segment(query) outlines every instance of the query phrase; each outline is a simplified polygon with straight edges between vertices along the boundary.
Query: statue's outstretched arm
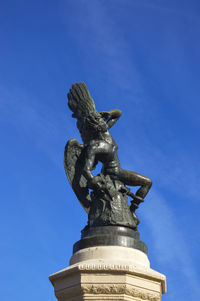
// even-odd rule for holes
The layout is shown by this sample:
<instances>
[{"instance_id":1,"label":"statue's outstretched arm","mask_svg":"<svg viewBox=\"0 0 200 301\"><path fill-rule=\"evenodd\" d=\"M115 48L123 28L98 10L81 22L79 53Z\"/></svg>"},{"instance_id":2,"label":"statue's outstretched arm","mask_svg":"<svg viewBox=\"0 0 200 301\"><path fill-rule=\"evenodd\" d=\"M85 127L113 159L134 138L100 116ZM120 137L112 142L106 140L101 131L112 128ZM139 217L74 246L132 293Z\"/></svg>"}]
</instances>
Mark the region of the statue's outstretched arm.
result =
<instances>
[{"instance_id":1,"label":"statue's outstretched arm","mask_svg":"<svg viewBox=\"0 0 200 301\"><path fill-rule=\"evenodd\" d=\"M122 113L122 111L118 109L113 109L115 110L105 111L100 112L101 115L104 120L105 121L106 121L108 128L109 129L113 126L120 117Z\"/></svg>"}]
</instances>

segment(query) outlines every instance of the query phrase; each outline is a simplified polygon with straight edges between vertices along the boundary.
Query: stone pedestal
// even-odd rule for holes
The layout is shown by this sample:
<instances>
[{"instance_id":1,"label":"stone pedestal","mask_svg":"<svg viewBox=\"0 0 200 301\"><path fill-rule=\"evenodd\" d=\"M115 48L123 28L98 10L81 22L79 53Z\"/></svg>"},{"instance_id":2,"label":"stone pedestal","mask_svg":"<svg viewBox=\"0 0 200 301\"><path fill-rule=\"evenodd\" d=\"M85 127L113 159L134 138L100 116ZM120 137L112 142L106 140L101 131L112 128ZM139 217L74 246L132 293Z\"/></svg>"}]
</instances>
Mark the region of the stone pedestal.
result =
<instances>
[{"instance_id":1,"label":"stone pedestal","mask_svg":"<svg viewBox=\"0 0 200 301\"><path fill-rule=\"evenodd\" d=\"M137 249L118 246L99 246L82 249L75 253L70 260L70 266L50 276L49 278L54 287L56 296L59 301L73 301L92 300L99 301L103 300L128 301L134 300L149 301L160 301L162 294L166 292L166 277L150 268L150 264L147 255L143 252Z\"/></svg>"}]
</instances>

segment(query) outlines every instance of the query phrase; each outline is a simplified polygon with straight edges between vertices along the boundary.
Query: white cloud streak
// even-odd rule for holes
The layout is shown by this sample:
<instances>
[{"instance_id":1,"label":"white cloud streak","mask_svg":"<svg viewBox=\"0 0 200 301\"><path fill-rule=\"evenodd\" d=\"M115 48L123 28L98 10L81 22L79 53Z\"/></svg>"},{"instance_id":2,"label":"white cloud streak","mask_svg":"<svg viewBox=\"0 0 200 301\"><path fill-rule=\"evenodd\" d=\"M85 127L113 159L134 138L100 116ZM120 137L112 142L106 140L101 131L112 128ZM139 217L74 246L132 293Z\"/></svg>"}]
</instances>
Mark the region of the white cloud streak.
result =
<instances>
[{"instance_id":1,"label":"white cloud streak","mask_svg":"<svg viewBox=\"0 0 200 301\"><path fill-rule=\"evenodd\" d=\"M97 1L88 2L82 0L88 12L87 17L83 20L79 20L81 28L83 26L84 30L89 31L91 38L89 47L91 47L98 53L104 56L104 60L106 64L105 68L110 80L118 86L118 88L131 91L131 96L134 100L133 90L140 94L139 102L145 104L145 93L140 80L140 74L134 64L129 46L125 39L120 35L120 29L116 27L112 16L107 15L105 2ZM192 297L198 296L198 287L199 279L192 259L190 247L187 244L184 235L179 228L178 222L175 222L176 218L169 206L159 193L155 191L151 193L151 202L146 203L143 215L153 237L153 243L156 253L156 257L160 263L173 266L177 274L182 272L186 282L190 285ZM147 170L153 170L156 175L164 179L164 187L171 186L178 193L183 191L182 186L187 187L186 193L191 196L197 196L197 191L193 188L199 186L199 178L194 167L188 159L186 154L182 150L179 162L169 158L158 148L150 148L151 160ZM136 166L143 165L147 162L145 152L141 157L140 149L134 148L134 158L130 157L128 161L129 167L131 170L130 162ZM197 181L188 186L188 176L184 174L184 170L188 170L191 177ZM77 38L81 44L83 39L80 34ZM160 9L154 2L153 8ZM148 135L142 139L148 141ZM148 142L143 147L146 151ZM159 161L161 166L165 169L159 168ZM129 144L129 149L133 146Z\"/></svg>"},{"instance_id":2,"label":"white cloud streak","mask_svg":"<svg viewBox=\"0 0 200 301\"><path fill-rule=\"evenodd\" d=\"M81 15L79 15L76 9L77 5L76 0L73 5L74 14L76 15L76 21L78 30L74 31L75 37L81 47L83 56L94 52L99 56L102 63L100 67L106 77L105 88L107 84L110 90L110 83L113 88L116 86L127 93L127 101L131 91L131 100L135 102L142 102L143 100L141 96L143 90L141 84L138 71L132 60L133 51L129 46L129 45L120 33L120 28L116 29L116 25L112 17L106 9L106 2L102 1L87 1L83 0L79 3L81 6ZM66 15L63 15L63 22L68 22L69 27L74 20L70 20L70 16L66 19ZM87 39L87 45L85 45L85 39ZM84 15L84 18L80 17Z\"/></svg>"},{"instance_id":3,"label":"white cloud streak","mask_svg":"<svg viewBox=\"0 0 200 301\"><path fill-rule=\"evenodd\" d=\"M198 288L200 280L190 253L190 250L187 244L182 230L178 224L177 219L164 198L157 192L153 191L151 194L151 202L146 202L144 207L145 209L143 212L143 218L146 223L153 238L153 243L155 255L156 259L162 264L168 265L170 269L176 271L177 275L180 273L180 277L185 276L190 287L192 296L190 295L191 300L195 300L195 296L197 297L199 293L199 289ZM177 290L176 284L174 284L174 290Z\"/></svg>"},{"instance_id":4,"label":"white cloud streak","mask_svg":"<svg viewBox=\"0 0 200 301\"><path fill-rule=\"evenodd\" d=\"M1 122L9 125L19 132L20 135L24 135L27 140L31 141L60 169L60 161L58 153L56 151L56 146L58 142L59 144L60 137L67 137L67 128L71 128L70 127L73 121L71 119L65 120L63 116L58 119L51 108L43 104L39 104L39 102L35 100L33 96L26 94L25 91L9 91L4 87L0 87L0 100ZM64 144L63 146L63 153L64 151ZM65 142L63 139L63 144Z\"/></svg>"}]
</instances>

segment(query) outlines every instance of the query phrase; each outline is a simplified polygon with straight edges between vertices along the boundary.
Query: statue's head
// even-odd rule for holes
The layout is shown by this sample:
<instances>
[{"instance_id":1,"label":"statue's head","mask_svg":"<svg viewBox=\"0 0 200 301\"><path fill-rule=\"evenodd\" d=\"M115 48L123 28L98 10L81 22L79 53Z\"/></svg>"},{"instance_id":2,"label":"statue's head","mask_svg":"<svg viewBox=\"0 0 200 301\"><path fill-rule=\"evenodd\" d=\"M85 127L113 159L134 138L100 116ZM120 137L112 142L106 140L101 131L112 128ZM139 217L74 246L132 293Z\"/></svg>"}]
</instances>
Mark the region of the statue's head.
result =
<instances>
[{"instance_id":1,"label":"statue's head","mask_svg":"<svg viewBox=\"0 0 200 301\"><path fill-rule=\"evenodd\" d=\"M93 139L98 138L100 133L108 131L107 130L107 126L103 119L98 117L97 117L88 116L83 118L77 119L77 127L81 135L81 137L84 143L86 144Z\"/></svg>"}]
</instances>

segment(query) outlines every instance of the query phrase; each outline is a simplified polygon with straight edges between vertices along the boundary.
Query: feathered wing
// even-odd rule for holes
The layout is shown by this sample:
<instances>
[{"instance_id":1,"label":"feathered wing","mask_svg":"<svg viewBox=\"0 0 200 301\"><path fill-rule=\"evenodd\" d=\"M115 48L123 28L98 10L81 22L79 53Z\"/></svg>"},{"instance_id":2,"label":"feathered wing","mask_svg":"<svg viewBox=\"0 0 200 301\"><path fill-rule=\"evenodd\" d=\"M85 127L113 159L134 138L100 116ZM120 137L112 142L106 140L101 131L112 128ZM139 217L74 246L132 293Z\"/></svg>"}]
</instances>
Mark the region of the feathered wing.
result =
<instances>
[{"instance_id":1,"label":"feathered wing","mask_svg":"<svg viewBox=\"0 0 200 301\"><path fill-rule=\"evenodd\" d=\"M82 82L78 82L73 84L67 96L68 96L68 105L71 111L75 114L74 117L79 118L80 118L92 115L101 117L100 116L100 114L96 111L94 102L92 98L86 85Z\"/></svg>"},{"instance_id":2,"label":"feathered wing","mask_svg":"<svg viewBox=\"0 0 200 301\"><path fill-rule=\"evenodd\" d=\"M83 207L86 211L88 214L90 207L90 198L89 191L87 187L87 181L85 177L83 176L82 171L84 166L83 165L85 161L84 158L85 154L84 150L84 146L78 143L79 142L75 139L70 139L67 143L65 148L64 157L64 166L67 177L69 182L79 201Z\"/></svg>"}]
</instances>

